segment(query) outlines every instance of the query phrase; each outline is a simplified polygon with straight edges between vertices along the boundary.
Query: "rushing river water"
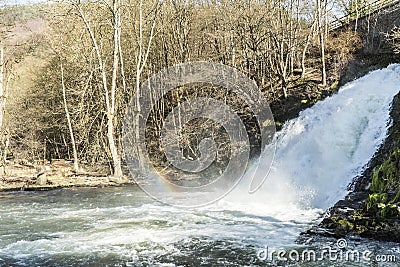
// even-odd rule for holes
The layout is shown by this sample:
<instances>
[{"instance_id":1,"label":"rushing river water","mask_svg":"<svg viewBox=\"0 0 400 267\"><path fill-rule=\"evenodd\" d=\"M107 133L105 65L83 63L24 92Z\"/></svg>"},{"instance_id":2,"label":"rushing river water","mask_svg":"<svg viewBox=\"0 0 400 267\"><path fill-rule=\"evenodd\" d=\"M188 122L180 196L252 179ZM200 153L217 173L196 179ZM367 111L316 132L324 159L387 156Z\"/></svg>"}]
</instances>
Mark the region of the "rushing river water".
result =
<instances>
[{"instance_id":1,"label":"rushing river water","mask_svg":"<svg viewBox=\"0 0 400 267\"><path fill-rule=\"evenodd\" d=\"M41 192L17 192L0 194L0 265L27 266L192 266L400 266L400 245L396 244L359 239L341 240L314 238L303 244L296 243L299 234L319 222L324 211L347 194L349 182L358 175L384 139L389 122L389 111L392 98L400 89L400 65L392 65L385 69L373 72L366 76L343 87L339 93L302 112L298 118L287 123L282 131L277 134L277 144L276 158L267 181L257 193L248 195L245 185L240 185L225 198L209 206L193 209L184 209L161 204L150 198L135 186L97 189L70 189Z\"/></svg>"},{"instance_id":2,"label":"rushing river water","mask_svg":"<svg viewBox=\"0 0 400 267\"><path fill-rule=\"evenodd\" d=\"M24 192L3 194L1 198L0 265L35 266L176 266L267 266L271 257L264 260L261 251L268 247L269 251L281 249L302 251L308 249L320 254L324 246L336 247L336 240L322 239L311 245L299 245L295 243L298 233L316 223L318 215L315 211L283 211L272 216L258 214L254 210L246 211L225 202L206 208L191 210L184 210L159 204L150 199L139 189L135 187L120 188L61 190L42 192ZM363 240L350 242L348 246L361 251L368 249L383 255L398 255L399 245L373 242ZM301 266L366 266L368 262L360 260L335 262L327 261L311 261L296 262ZM398 266L396 265L378 265L382 266Z\"/></svg>"}]
</instances>

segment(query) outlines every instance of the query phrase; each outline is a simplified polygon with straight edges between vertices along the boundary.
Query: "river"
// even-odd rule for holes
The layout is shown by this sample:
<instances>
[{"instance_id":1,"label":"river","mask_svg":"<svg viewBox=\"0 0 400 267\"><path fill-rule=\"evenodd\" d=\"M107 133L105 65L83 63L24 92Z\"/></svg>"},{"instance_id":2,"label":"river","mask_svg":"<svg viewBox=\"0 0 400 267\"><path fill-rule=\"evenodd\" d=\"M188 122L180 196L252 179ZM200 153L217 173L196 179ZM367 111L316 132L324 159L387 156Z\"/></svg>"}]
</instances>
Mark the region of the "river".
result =
<instances>
[{"instance_id":1,"label":"river","mask_svg":"<svg viewBox=\"0 0 400 267\"><path fill-rule=\"evenodd\" d=\"M392 65L387 68L373 72L344 86L337 94L317 103L312 108L302 111L298 118L288 122L277 135L277 147L275 159L266 182L255 194L247 194L246 178L228 195L214 204L203 207L188 209L165 205L150 198L137 187L68 189L39 192L9 192L0 194L0 265L7 266L193 266L400 266L400 244L380 242L356 238L338 240L315 237L302 244L296 242L300 233L318 223L326 210L349 192L348 185L363 169L385 138L390 121L389 113L391 100L400 91L400 65Z\"/></svg>"}]
</instances>

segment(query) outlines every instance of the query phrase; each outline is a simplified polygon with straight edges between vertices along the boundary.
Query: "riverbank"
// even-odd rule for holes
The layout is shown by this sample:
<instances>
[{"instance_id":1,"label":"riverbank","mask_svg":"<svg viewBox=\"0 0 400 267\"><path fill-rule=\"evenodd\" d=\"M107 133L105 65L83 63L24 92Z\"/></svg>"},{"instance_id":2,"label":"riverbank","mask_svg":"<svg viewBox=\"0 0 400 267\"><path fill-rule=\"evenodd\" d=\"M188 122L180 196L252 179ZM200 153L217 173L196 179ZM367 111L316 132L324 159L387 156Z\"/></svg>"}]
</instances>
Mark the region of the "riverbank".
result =
<instances>
[{"instance_id":1,"label":"riverbank","mask_svg":"<svg viewBox=\"0 0 400 267\"><path fill-rule=\"evenodd\" d=\"M83 170L77 173L73 169L73 164L71 161L61 160L54 160L51 164L45 165L40 165L15 163L6 165L6 174L0 175L0 191L37 191L75 187L97 187L120 186L136 183L126 177L119 179L100 172Z\"/></svg>"}]
</instances>

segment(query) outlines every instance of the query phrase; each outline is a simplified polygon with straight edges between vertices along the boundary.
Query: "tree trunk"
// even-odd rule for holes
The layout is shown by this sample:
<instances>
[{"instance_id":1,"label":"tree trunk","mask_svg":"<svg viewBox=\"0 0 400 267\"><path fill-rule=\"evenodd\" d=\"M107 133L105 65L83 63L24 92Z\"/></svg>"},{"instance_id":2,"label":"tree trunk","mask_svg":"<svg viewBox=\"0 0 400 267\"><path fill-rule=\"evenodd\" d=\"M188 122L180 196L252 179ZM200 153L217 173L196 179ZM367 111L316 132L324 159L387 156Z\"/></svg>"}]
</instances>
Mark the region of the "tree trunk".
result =
<instances>
[{"instance_id":1,"label":"tree trunk","mask_svg":"<svg viewBox=\"0 0 400 267\"><path fill-rule=\"evenodd\" d=\"M4 50L3 45L1 40L0 43L0 131L2 130L4 110L4 85L3 81L4 77L4 69L5 71L4 64Z\"/></svg>"},{"instance_id":2,"label":"tree trunk","mask_svg":"<svg viewBox=\"0 0 400 267\"><path fill-rule=\"evenodd\" d=\"M2 138L4 141L2 150L2 157L1 161L3 169L3 174L6 174L6 164L7 152L9 144L9 136L8 131L3 129L4 114L6 103L6 98L7 88L6 88L11 78L11 73L9 76L6 86L4 86L4 75L5 71L4 64L5 66L4 59L4 50L3 45L1 39L0 41L0 131Z\"/></svg>"},{"instance_id":3,"label":"tree trunk","mask_svg":"<svg viewBox=\"0 0 400 267\"><path fill-rule=\"evenodd\" d=\"M302 51L301 66L301 71L302 69L301 76L302 79L305 78L306 67L305 66L306 52L307 54L308 47L312 38L314 35L314 31L316 23L316 19L314 19L314 21L308 33L306 38L306 42L304 47Z\"/></svg>"},{"instance_id":4,"label":"tree trunk","mask_svg":"<svg viewBox=\"0 0 400 267\"><path fill-rule=\"evenodd\" d=\"M79 165L77 152L74 134L70 117L70 115L67 104L66 95L66 91L64 77L64 71L62 63L60 58L61 81L62 85L62 87L63 99L65 112L71 140L71 144L73 149L74 167L74 172L79 172Z\"/></svg>"},{"instance_id":5,"label":"tree trunk","mask_svg":"<svg viewBox=\"0 0 400 267\"><path fill-rule=\"evenodd\" d=\"M149 55L152 42L154 35L154 31L156 24L156 17L153 20L151 26L147 46L144 46L144 39L143 32L145 23L143 23L143 1L139 0L139 25L138 48L139 50L137 55L136 70L136 97L135 101L136 107L135 122L136 126L135 131L135 135L136 143L139 144L139 140L144 137L140 136L140 130L139 126L140 118L141 107L140 98L140 83L141 77ZM140 158L142 154L141 148L138 144L137 149L137 156ZM157 12L157 7L154 12L156 16Z\"/></svg>"},{"instance_id":6,"label":"tree trunk","mask_svg":"<svg viewBox=\"0 0 400 267\"><path fill-rule=\"evenodd\" d=\"M115 101L116 97L117 77L117 72L119 65L119 39L121 26L120 23L120 13L119 0L113 0L114 29L114 33L113 37L114 41L113 62L113 68L111 84L111 106L109 107L107 127L108 129L108 137L111 155L112 155L114 171L114 176L121 179L123 174L122 171L120 157L118 151L115 141L114 124L115 110L116 112Z\"/></svg>"},{"instance_id":7,"label":"tree trunk","mask_svg":"<svg viewBox=\"0 0 400 267\"><path fill-rule=\"evenodd\" d=\"M9 130L8 127L7 128L4 132L4 147L2 161L3 170L3 174L6 174L6 166L7 154L9 146L10 140Z\"/></svg>"},{"instance_id":8,"label":"tree trunk","mask_svg":"<svg viewBox=\"0 0 400 267\"><path fill-rule=\"evenodd\" d=\"M322 81L321 81L323 86L326 86L327 81L326 72L325 53L324 31L322 28L322 17L321 19L322 9L321 0L317 0L317 14L318 26L320 43L321 59L322 66L321 70L322 74Z\"/></svg>"},{"instance_id":9,"label":"tree trunk","mask_svg":"<svg viewBox=\"0 0 400 267\"><path fill-rule=\"evenodd\" d=\"M107 81L107 76L100 50L95 36L89 23L86 18L82 9L78 4L76 7L80 16L83 21L88 32L95 50L98 62L98 66L101 74L104 93L106 105L107 119L107 136L109 147L111 153L113 164L113 176L119 179L122 177L122 172L121 163L116 144L115 143L114 122L115 110L115 102L116 80L116 71L115 67L118 67L118 51L114 50L119 48L118 43L116 43L119 33L119 22L114 18L118 18L119 14L119 9L116 0L113 2L114 26L114 33L113 74L111 93L111 104L110 101L110 96Z\"/></svg>"}]
</instances>

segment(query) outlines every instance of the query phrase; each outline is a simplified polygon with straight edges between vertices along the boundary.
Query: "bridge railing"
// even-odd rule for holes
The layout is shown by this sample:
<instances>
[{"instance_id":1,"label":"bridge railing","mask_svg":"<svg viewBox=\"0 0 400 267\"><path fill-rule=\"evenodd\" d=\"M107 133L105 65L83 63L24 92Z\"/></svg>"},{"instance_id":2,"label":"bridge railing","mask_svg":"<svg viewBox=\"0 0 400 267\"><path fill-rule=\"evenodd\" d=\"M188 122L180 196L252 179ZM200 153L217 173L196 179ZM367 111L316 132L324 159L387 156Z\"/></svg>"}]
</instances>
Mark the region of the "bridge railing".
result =
<instances>
[{"instance_id":1,"label":"bridge railing","mask_svg":"<svg viewBox=\"0 0 400 267\"><path fill-rule=\"evenodd\" d=\"M378 0L371 3L365 5L361 7L356 11L354 11L334 21L329 24L329 30L334 30L340 27L358 19L365 17L372 14L373 13L380 10L391 6L395 4L400 3L400 0Z\"/></svg>"}]
</instances>

